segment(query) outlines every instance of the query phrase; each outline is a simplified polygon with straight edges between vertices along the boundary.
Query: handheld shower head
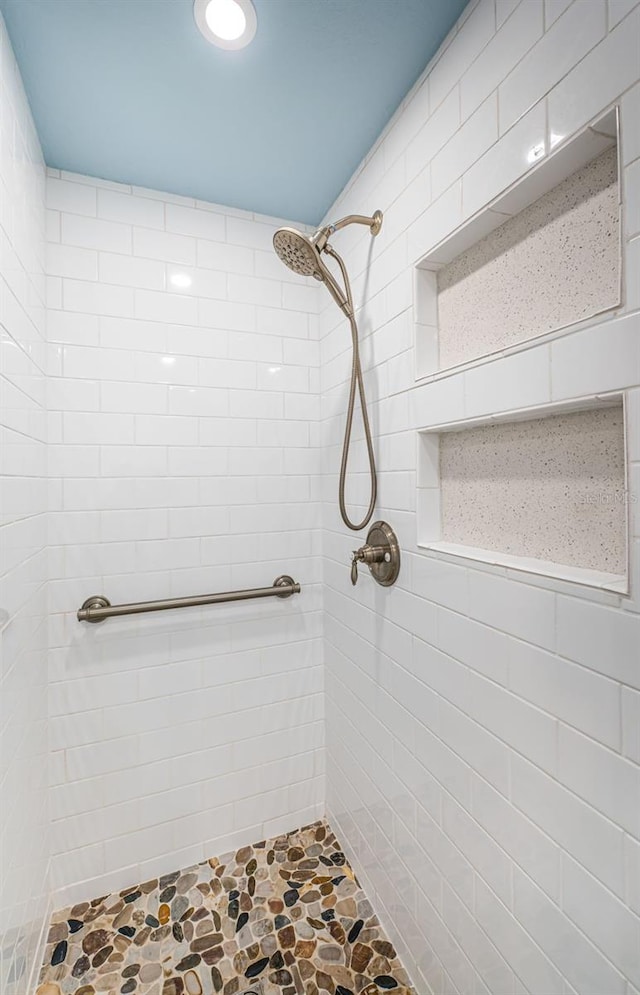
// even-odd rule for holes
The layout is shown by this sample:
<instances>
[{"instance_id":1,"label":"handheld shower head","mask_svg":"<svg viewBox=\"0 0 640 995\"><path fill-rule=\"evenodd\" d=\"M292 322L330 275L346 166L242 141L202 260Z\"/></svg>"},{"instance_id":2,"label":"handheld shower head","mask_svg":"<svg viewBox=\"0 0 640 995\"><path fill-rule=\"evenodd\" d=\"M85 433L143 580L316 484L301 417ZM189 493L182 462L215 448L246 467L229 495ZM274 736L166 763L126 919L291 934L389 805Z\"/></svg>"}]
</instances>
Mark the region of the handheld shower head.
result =
<instances>
[{"instance_id":1,"label":"handheld shower head","mask_svg":"<svg viewBox=\"0 0 640 995\"><path fill-rule=\"evenodd\" d=\"M276 231L273 238L273 243L276 253L283 263L295 273L305 276L313 276L318 280L323 280L319 253L312 236L306 235L293 228L283 227Z\"/></svg>"},{"instance_id":2,"label":"handheld shower head","mask_svg":"<svg viewBox=\"0 0 640 995\"><path fill-rule=\"evenodd\" d=\"M350 215L332 224L319 228L311 235L305 234L293 228L285 227L276 230L273 239L274 249L283 263L295 273L305 276L312 276L325 284L335 301L349 320L352 334L352 365L348 405L339 482L339 505L342 518L345 524L354 531L362 529L369 521L373 513L377 492L377 480L373 447L365 397L363 378L359 354L358 332L347 269L342 259L329 243L329 237L336 231L352 223L367 225L375 237L381 229L383 217L381 211L376 211L372 216ZM356 391L359 392L369 464L371 487L369 506L365 516L360 523L354 523L349 517L346 507L345 494L346 478ZM344 289L340 286L321 258L323 253L331 256L338 263L344 284Z\"/></svg>"},{"instance_id":3,"label":"handheld shower head","mask_svg":"<svg viewBox=\"0 0 640 995\"><path fill-rule=\"evenodd\" d=\"M277 230L273 238L274 249L283 263L295 273L305 276L311 276L325 283L332 296L347 317L352 317L353 311L348 275L342 259L329 243L330 235L348 225L354 223L367 225L374 236L378 234L382 225L383 213L377 209L371 217L356 215L349 215L334 223L317 229L312 235L305 234L291 227L284 227ZM321 258L323 252L334 257L339 264L345 284L344 291L340 286Z\"/></svg>"},{"instance_id":4,"label":"handheld shower head","mask_svg":"<svg viewBox=\"0 0 640 995\"><path fill-rule=\"evenodd\" d=\"M281 261L295 273L305 276L311 276L325 283L329 291L338 305L348 317L353 313L350 290L346 270L340 258L328 244L329 227L320 228L312 235L307 235L293 228L283 227L275 232L273 239L274 248ZM321 251L327 252L338 260L345 282L345 291L340 287L322 259Z\"/></svg>"}]
</instances>

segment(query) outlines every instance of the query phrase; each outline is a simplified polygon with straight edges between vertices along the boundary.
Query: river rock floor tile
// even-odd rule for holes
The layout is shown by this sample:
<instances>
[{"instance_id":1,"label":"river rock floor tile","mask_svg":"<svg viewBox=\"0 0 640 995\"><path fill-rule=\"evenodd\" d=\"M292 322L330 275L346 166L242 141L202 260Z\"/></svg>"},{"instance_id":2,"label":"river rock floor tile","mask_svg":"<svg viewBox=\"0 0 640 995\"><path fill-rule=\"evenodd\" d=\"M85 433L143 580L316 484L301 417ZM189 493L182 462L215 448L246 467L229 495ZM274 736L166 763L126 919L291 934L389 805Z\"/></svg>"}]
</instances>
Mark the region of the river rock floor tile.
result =
<instances>
[{"instance_id":1,"label":"river rock floor tile","mask_svg":"<svg viewBox=\"0 0 640 995\"><path fill-rule=\"evenodd\" d=\"M246 995L366 995L415 995L410 982L328 824L323 821L97 899L58 911L53 915L37 995Z\"/></svg>"}]
</instances>

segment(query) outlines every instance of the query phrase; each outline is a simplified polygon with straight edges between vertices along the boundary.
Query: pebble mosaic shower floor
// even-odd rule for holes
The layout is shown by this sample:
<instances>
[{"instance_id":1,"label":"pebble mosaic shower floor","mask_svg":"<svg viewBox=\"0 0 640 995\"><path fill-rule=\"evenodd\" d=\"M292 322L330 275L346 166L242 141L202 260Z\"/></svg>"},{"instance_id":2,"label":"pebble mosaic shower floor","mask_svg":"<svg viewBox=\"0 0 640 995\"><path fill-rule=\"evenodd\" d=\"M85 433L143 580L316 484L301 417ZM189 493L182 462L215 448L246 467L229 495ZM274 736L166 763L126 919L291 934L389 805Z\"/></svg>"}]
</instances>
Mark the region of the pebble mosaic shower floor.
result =
<instances>
[{"instance_id":1,"label":"pebble mosaic shower floor","mask_svg":"<svg viewBox=\"0 0 640 995\"><path fill-rule=\"evenodd\" d=\"M396 995L415 995L407 976L329 826L322 821L312 825L95 900L61 910L53 915L37 995L317 995L376 995L391 991Z\"/></svg>"}]
</instances>

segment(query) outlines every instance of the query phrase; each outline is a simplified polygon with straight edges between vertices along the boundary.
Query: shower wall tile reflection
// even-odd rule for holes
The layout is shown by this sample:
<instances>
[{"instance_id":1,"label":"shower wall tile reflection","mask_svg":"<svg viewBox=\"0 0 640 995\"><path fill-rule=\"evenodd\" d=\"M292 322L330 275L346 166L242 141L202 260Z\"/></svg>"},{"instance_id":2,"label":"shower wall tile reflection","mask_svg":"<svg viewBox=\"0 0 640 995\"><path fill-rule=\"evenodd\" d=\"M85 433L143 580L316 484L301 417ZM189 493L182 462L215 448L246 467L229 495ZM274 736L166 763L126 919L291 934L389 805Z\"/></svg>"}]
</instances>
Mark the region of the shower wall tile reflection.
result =
<instances>
[{"instance_id":1,"label":"shower wall tile reflection","mask_svg":"<svg viewBox=\"0 0 640 995\"><path fill-rule=\"evenodd\" d=\"M319 412L316 325L317 287L287 272L270 250L275 221L211 205L50 170L47 182L51 363L49 387L52 492L50 605L53 880L59 904L152 876L158 866L187 864L234 845L310 821L320 813L323 777L316 424ZM80 627L73 611L93 592L104 592L114 603L268 585L286 571L303 585L304 598L215 606Z\"/></svg>"}]
</instances>

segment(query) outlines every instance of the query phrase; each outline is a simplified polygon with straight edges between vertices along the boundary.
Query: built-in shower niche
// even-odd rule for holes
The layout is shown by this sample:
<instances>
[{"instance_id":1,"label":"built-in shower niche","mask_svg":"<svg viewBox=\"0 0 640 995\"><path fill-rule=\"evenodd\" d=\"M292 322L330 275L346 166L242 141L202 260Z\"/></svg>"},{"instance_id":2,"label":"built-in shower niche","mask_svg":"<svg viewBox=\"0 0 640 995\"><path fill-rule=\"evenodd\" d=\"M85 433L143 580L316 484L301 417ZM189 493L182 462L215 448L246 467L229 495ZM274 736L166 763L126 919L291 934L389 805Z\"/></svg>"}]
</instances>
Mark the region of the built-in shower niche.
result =
<instances>
[{"instance_id":1,"label":"built-in shower niche","mask_svg":"<svg viewBox=\"0 0 640 995\"><path fill-rule=\"evenodd\" d=\"M627 504L623 397L618 394L575 405L549 405L532 412L442 426L419 433L418 472L418 545L435 551L623 593L627 591Z\"/></svg>"},{"instance_id":2,"label":"built-in shower niche","mask_svg":"<svg viewBox=\"0 0 640 995\"><path fill-rule=\"evenodd\" d=\"M530 151L532 166L522 179L434 249L417 265L414 275L415 362L417 379L526 347L532 339L559 334L574 324L620 305L621 290L620 207L618 168L618 117L615 109L535 165L535 155L544 156L544 146Z\"/></svg>"}]
</instances>

